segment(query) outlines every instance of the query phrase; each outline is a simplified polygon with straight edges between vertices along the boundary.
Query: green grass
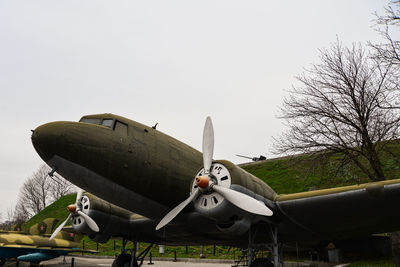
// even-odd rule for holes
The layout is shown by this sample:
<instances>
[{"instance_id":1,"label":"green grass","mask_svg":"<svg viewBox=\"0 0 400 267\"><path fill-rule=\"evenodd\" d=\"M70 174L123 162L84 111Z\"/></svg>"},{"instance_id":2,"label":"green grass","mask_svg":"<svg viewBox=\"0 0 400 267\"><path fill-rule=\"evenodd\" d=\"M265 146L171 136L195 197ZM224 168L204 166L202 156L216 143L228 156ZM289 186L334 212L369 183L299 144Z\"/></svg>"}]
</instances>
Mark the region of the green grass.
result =
<instances>
[{"instance_id":1,"label":"green grass","mask_svg":"<svg viewBox=\"0 0 400 267\"><path fill-rule=\"evenodd\" d=\"M188 246L186 251L186 246L165 246L165 254L159 254L159 247L155 244L151 249L152 257L159 257L174 258L176 252L177 258L200 258L200 246ZM241 256L241 249L225 246L216 246L215 255L214 254L214 246L205 246L203 251L206 258L213 259L237 259L240 254ZM108 256L112 256L120 254L122 246L122 240L109 240L107 243L101 244L99 242L98 247L99 251L98 255ZM85 237L84 242L84 248L86 249L97 250L97 243ZM150 244L146 243L140 243L140 251L143 251ZM126 246L126 249L132 250L133 246L133 242L129 242ZM114 247L114 241L115 243L115 250ZM83 250L82 242L81 247Z\"/></svg>"}]
</instances>

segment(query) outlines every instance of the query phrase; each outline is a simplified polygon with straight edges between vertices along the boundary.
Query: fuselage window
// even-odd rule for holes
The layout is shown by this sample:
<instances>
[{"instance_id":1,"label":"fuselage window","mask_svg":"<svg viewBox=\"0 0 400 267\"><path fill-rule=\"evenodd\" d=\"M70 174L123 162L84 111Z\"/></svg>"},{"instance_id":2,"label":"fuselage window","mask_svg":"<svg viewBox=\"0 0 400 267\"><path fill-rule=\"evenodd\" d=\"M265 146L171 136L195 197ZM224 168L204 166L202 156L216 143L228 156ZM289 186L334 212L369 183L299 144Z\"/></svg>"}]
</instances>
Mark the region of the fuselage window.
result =
<instances>
[{"instance_id":1,"label":"fuselage window","mask_svg":"<svg viewBox=\"0 0 400 267\"><path fill-rule=\"evenodd\" d=\"M122 135L126 136L128 133L128 126L125 124L121 122L117 121L116 121L114 129L115 131L116 132Z\"/></svg>"},{"instance_id":2,"label":"fuselage window","mask_svg":"<svg viewBox=\"0 0 400 267\"><path fill-rule=\"evenodd\" d=\"M108 127L110 127L111 128L113 123L113 119L105 119L102 121L102 125Z\"/></svg>"},{"instance_id":3,"label":"fuselage window","mask_svg":"<svg viewBox=\"0 0 400 267\"><path fill-rule=\"evenodd\" d=\"M82 118L80 121L80 122L94 124L100 125L101 121L101 119L93 118Z\"/></svg>"}]
</instances>

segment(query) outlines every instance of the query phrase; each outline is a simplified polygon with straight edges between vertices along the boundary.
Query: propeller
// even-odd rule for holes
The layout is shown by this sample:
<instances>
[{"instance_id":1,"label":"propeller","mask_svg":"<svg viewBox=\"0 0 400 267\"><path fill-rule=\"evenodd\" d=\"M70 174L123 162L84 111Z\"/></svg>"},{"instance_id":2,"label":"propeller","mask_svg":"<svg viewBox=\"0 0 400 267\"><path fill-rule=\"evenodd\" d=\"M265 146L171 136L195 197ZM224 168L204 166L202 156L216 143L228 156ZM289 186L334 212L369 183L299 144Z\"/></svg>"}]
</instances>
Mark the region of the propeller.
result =
<instances>
[{"instance_id":1,"label":"propeller","mask_svg":"<svg viewBox=\"0 0 400 267\"><path fill-rule=\"evenodd\" d=\"M205 171L205 174L209 175L212 162L213 153L214 147L214 134L212 122L210 117L208 116L206 120L203 132L203 141L202 145L203 155L203 163Z\"/></svg>"},{"instance_id":2,"label":"propeller","mask_svg":"<svg viewBox=\"0 0 400 267\"><path fill-rule=\"evenodd\" d=\"M197 186L197 188L193 191L189 197L165 215L156 227L156 230L158 230L166 225L171 221L194 199L200 194L214 191L219 194L225 199L234 205L250 213L266 216L272 216L273 212L262 202L240 192L216 184L214 180L210 179L210 176L212 161L214 146L214 132L212 122L210 117L207 116L203 132L203 144L202 142L203 155L204 175L196 177L195 181Z\"/></svg>"},{"instance_id":3,"label":"propeller","mask_svg":"<svg viewBox=\"0 0 400 267\"><path fill-rule=\"evenodd\" d=\"M78 216L82 216L88 226L92 231L97 232L99 231L99 228L94 220L88 216L88 215L81 211L82 205L81 200L83 192L81 188L77 193L75 204L70 204L67 208L70 212L70 213L66 220L59 226L56 229L52 234L49 240L52 240L62 229L68 221L70 219L73 217Z\"/></svg>"}]
</instances>

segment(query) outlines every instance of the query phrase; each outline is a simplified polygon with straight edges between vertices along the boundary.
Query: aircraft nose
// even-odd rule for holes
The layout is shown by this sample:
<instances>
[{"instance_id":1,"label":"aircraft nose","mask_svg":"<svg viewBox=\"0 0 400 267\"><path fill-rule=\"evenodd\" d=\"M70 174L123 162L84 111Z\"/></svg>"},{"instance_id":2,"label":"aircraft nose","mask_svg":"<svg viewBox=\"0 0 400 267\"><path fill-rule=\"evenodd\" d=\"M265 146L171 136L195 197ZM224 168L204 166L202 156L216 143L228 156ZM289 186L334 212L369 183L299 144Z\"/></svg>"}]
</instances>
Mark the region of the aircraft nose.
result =
<instances>
[{"instance_id":1,"label":"aircraft nose","mask_svg":"<svg viewBox=\"0 0 400 267\"><path fill-rule=\"evenodd\" d=\"M31 137L32 143L35 149L42 159L47 162L49 160L55 155L63 150L65 140L64 135L65 137L65 126L63 122L52 122L40 126L35 129Z\"/></svg>"}]
</instances>

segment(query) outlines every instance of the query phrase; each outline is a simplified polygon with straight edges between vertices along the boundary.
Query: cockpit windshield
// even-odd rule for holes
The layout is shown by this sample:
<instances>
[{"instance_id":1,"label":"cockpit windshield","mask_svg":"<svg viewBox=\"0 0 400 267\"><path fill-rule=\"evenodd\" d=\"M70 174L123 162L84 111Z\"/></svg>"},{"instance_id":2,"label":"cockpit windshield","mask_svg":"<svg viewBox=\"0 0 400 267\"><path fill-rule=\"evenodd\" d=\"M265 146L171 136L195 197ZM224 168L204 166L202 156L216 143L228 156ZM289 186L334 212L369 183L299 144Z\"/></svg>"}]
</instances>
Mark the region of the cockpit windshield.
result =
<instances>
[{"instance_id":1,"label":"cockpit windshield","mask_svg":"<svg viewBox=\"0 0 400 267\"><path fill-rule=\"evenodd\" d=\"M111 128L113 123L113 119L105 119L102 121L102 125L108 127L110 127Z\"/></svg>"},{"instance_id":2,"label":"cockpit windshield","mask_svg":"<svg viewBox=\"0 0 400 267\"><path fill-rule=\"evenodd\" d=\"M80 121L80 122L93 124L100 125L107 127L112 128L114 119L109 119L91 118L82 118Z\"/></svg>"},{"instance_id":3,"label":"cockpit windshield","mask_svg":"<svg viewBox=\"0 0 400 267\"><path fill-rule=\"evenodd\" d=\"M97 124L100 125L101 121L101 119L95 118L83 118L79 121L81 122L93 124Z\"/></svg>"}]
</instances>

